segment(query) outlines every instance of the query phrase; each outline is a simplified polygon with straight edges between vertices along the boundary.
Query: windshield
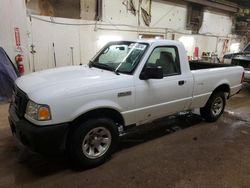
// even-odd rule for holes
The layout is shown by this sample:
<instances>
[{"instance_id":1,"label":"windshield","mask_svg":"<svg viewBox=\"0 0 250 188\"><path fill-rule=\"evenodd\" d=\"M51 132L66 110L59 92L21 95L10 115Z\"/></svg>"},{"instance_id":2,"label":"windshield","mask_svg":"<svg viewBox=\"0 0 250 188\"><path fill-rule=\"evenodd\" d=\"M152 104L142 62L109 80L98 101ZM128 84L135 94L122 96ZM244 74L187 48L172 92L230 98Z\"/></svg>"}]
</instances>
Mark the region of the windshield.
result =
<instances>
[{"instance_id":1,"label":"windshield","mask_svg":"<svg viewBox=\"0 0 250 188\"><path fill-rule=\"evenodd\" d=\"M132 74L132 73L140 61L147 48L148 44L144 43L130 42L124 41L120 41L118 42L112 42L106 45L101 51L95 59L91 62L91 66L114 71L128 74Z\"/></svg>"}]
</instances>

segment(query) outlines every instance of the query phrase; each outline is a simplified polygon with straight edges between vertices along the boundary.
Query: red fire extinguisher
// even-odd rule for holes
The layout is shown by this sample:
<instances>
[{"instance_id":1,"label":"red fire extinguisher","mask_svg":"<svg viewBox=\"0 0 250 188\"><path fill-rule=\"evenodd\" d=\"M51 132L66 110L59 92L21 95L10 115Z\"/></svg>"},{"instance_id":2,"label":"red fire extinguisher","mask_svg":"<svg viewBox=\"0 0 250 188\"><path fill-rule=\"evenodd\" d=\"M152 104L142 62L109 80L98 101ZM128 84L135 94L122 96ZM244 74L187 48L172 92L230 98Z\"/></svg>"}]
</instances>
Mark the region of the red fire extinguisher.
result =
<instances>
[{"instance_id":1,"label":"red fire extinguisher","mask_svg":"<svg viewBox=\"0 0 250 188\"><path fill-rule=\"evenodd\" d=\"M15 59L18 71L20 74L21 75L23 75L25 71L24 68L23 59L23 55L19 54L15 56Z\"/></svg>"}]
</instances>

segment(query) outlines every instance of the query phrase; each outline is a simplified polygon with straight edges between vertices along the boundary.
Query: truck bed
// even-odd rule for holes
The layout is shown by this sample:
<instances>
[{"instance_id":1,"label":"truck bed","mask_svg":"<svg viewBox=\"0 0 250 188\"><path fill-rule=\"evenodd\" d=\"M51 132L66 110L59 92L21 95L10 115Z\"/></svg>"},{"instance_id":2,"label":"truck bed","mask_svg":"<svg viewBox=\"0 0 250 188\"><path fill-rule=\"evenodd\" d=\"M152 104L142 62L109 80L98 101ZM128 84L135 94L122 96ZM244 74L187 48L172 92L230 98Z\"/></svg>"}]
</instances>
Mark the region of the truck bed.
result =
<instances>
[{"instance_id":1,"label":"truck bed","mask_svg":"<svg viewBox=\"0 0 250 188\"><path fill-rule=\"evenodd\" d=\"M190 67L193 77L194 83L193 98L192 102L191 109L198 108L199 108L205 105L215 87L214 85L220 85L219 83L222 81L230 87L230 95L232 95L238 92L240 85L242 73L240 72L243 70L242 67L237 66L229 64L210 63L206 62L196 61L193 61L189 62Z\"/></svg>"},{"instance_id":2,"label":"truck bed","mask_svg":"<svg viewBox=\"0 0 250 188\"><path fill-rule=\"evenodd\" d=\"M191 70L207 69L212 68L227 67L231 67L236 65L227 64L223 64L213 63L204 62L195 60L193 61L189 61L190 69Z\"/></svg>"}]
</instances>

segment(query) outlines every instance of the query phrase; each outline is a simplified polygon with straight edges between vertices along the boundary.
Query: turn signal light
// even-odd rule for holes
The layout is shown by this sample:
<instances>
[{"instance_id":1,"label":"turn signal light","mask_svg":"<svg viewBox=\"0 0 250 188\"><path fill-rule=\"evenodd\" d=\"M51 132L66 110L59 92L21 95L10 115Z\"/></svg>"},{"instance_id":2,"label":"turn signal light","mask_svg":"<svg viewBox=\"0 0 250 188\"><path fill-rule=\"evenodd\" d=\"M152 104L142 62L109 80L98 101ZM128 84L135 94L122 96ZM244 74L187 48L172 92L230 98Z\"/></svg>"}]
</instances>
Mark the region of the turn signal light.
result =
<instances>
[{"instance_id":1,"label":"turn signal light","mask_svg":"<svg viewBox=\"0 0 250 188\"><path fill-rule=\"evenodd\" d=\"M51 119L50 112L48 107L40 107L38 111L38 120L47 120Z\"/></svg>"}]
</instances>

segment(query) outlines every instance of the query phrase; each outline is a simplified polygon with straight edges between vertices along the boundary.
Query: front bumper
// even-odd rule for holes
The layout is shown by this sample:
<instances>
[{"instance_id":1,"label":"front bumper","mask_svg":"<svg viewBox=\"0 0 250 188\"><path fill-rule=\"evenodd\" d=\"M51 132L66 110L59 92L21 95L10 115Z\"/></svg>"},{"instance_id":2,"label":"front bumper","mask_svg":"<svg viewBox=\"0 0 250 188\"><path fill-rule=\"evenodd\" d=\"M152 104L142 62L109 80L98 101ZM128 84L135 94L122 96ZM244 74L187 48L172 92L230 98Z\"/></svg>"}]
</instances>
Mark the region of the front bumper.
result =
<instances>
[{"instance_id":1,"label":"front bumper","mask_svg":"<svg viewBox=\"0 0 250 188\"><path fill-rule=\"evenodd\" d=\"M24 118L19 118L16 112L14 105L10 104L9 111L9 121L11 130L13 134L14 135L20 140L23 145L27 146L32 150L36 152L47 154L54 153L61 150L65 149L66 145L66 141L68 130L69 124L65 123L66 124L61 124L46 126L37 126L31 123L27 120Z\"/></svg>"}]
</instances>

